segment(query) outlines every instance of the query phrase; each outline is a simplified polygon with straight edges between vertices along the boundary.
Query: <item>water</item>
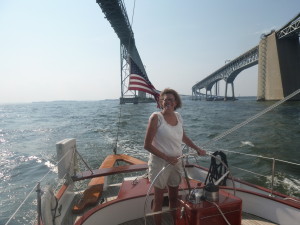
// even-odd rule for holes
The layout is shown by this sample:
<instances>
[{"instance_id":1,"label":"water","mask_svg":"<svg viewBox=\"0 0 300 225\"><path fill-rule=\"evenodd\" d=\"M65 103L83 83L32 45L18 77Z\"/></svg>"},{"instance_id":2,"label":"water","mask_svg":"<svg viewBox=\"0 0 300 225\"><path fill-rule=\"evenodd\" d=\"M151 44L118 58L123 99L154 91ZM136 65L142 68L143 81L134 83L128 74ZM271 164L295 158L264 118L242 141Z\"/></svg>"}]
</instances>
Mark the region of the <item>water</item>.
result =
<instances>
[{"instance_id":1,"label":"water","mask_svg":"<svg viewBox=\"0 0 300 225\"><path fill-rule=\"evenodd\" d=\"M76 138L79 151L91 168L99 168L99 163L107 154L112 152L116 144L118 129L119 131L117 152L130 152L141 158L146 160L146 153L142 146L148 119L151 113L156 110L156 104L124 105L120 108L118 100L102 100L104 101L84 102L69 101L53 102L45 102L26 104L0 104L0 224L4 224L20 205L28 194L43 177L48 174L41 185L56 183L57 176L55 144L59 141L66 138ZM179 110L184 120L185 131L191 139L199 145L207 144L206 149L212 151L221 149L264 156L299 163L300 153L299 149L300 143L300 102L287 102L216 142L209 142L215 137L263 110L275 102L258 102L253 98L240 98L240 100L232 102L214 102L183 100L183 108ZM271 161L227 153L229 163L234 173L249 181L254 181L261 185L270 184ZM300 175L298 166L289 165L277 162L276 190L299 197ZM9 224L31 224L34 220L36 206L35 193L34 191ZM247 168L259 173L267 174L267 178L263 177L253 178L246 173L233 169L248 162Z\"/></svg>"}]
</instances>

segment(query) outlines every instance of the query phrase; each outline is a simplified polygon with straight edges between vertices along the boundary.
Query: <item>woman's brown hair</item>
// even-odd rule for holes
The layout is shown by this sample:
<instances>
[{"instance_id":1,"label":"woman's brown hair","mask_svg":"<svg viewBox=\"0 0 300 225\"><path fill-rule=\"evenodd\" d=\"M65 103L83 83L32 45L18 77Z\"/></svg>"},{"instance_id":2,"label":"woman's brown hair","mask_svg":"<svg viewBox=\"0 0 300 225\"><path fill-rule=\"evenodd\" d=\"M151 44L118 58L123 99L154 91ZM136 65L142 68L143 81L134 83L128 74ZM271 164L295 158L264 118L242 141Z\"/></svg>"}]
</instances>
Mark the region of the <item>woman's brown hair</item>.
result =
<instances>
[{"instance_id":1,"label":"woman's brown hair","mask_svg":"<svg viewBox=\"0 0 300 225\"><path fill-rule=\"evenodd\" d=\"M168 94L172 94L175 98L176 103L177 103L175 108L173 109L176 110L177 108L181 108L182 106L181 98L180 97L178 93L174 90L170 88L166 88L160 93L159 102L160 108L162 108L162 102L164 98L164 95Z\"/></svg>"}]
</instances>

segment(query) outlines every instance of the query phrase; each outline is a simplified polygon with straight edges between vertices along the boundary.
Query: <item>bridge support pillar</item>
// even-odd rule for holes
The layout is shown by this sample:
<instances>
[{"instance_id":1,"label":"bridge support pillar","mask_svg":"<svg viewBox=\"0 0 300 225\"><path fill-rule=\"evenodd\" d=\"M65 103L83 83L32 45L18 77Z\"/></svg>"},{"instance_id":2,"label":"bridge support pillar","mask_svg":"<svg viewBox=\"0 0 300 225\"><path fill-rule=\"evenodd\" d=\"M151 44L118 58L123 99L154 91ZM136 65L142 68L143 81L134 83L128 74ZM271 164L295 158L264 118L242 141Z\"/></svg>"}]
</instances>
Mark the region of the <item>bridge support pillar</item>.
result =
<instances>
[{"instance_id":1,"label":"bridge support pillar","mask_svg":"<svg viewBox=\"0 0 300 225\"><path fill-rule=\"evenodd\" d=\"M231 84L232 88L232 97L234 101L235 99L234 86L234 85L233 81Z\"/></svg>"},{"instance_id":2,"label":"bridge support pillar","mask_svg":"<svg viewBox=\"0 0 300 225\"><path fill-rule=\"evenodd\" d=\"M216 81L215 86L215 95L218 96L219 96L218 85L218 81Z\"/></svg>"},{"instance_id":3,"label":"bridge support pillar","mask_svg":"<svg viewBox=\"0 0 300 225\"><path fill-rule=\"evenodd\" d=\"M226 80L225 89L224 101L227 101L227 92L228 84Z\"/></svg>"},{"instance_id":4,"label":"bridge support pillar","mask_svg":"<svg viewBox=\"0 0 300 225\"><path fill-rule=\"evenodd\" d=\"M277 40L275 31L273 33L263 38L260 42L259 46L258 81L258 87L257 100L279 100L284 98L300 88L300 46L298 37L292 38L294 37ZM293 97L293 100L300 100L300 95Z\"/></svg>"},{"instance_id":5,"label":"bridge support pillar","mask_svg":"<svg viewBox=\"0 0 300 225\"><path fill-rule=\"evenodd\" d=\"M224 101L227 101L228 99L227 93L228 87L228 83L226 80L225 90ZM234 83L233 82L229 83L231 84L232 94L232 95L231 99L234 100L235 100L234 87Z\"/></svg>"}]
</instances>

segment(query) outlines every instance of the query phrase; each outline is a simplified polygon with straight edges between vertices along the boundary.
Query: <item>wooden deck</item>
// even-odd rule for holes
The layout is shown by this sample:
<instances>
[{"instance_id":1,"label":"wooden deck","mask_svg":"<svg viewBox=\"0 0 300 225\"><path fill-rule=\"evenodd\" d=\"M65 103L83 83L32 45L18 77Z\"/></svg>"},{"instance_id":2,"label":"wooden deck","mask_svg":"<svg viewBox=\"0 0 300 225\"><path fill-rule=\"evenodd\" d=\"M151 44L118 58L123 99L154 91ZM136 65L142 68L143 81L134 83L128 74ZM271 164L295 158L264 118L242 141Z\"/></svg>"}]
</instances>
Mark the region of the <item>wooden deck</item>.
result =
<instances>
[{"instance_id":1,"label":"wooden deck","mask_svg":"<svg viewBox=\"0 0 300 225\"><path fill-rule=\"evenodd\" d=\"M96 205L98 201L102 194L105 181L104 174L118 171L118 170L122 171L143 170L147 168L147 163L138 159L132 157L124 154L117 155L110 155L105 158L101 165L99 169L90 174L90 171L85 172L86 176L93 177L89 183L87 188L84 192L80 200L74 205L73 209L73 213L78 214L82 213L88 206ZM129 166L121 166L115 167L116 162L120 162L125 162L129 164ZM83 175L79 176L77 173L77 176L74 176L74 179L83 179L86 177Z\"/></svg>"},{"instance_id":2,"label":"wooden deck","mask_svg":"<svg viewBox=\"0 0 300 225\"><path fill-rule=\"evenodd\" d=\"M245 213L243 211L242 216L242 225L276 225L276 224L262 218L255 216L251 214ZM144 218L140 218L140 219L129 221L118 225L145 225ZM173 223L172 216L171 218L170 214L164 214L163 218L162 225L172 225ZM155 225L153 219L154 218L147 218L147 225Z\"/></svg>"},{"instance_id":3,"label":"wooden deck","mask_svg":"<svg viewBox=\"0 0 300 225\"><path fill-rule=\"evenodd\" d=\"M242 225L272 225L276 224L262 218L255 216L251 214L245 213L243 211L242 216Z\"/></svg>"}]
</instances>

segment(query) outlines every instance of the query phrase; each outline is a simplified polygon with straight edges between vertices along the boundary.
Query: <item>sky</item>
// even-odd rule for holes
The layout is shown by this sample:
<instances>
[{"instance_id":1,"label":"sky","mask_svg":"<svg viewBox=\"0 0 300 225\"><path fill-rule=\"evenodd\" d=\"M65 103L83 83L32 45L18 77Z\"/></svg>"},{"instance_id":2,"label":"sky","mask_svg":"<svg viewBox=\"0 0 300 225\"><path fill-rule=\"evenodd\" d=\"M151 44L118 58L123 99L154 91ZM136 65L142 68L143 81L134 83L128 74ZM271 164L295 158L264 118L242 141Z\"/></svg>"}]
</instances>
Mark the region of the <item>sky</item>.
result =
<instances>
[{"instance_id":1,"label":"sky","mask_svg":"<svg viewBox=\"0 0 300 225\"><path fill-rule=\"evenodd\" d=\"M95 0L0 0L0 103L17 103L43 101L70 100L86 100L91 101L107 99L118 99L121 94L120 61L120 41ZM184 1L174 0L124 0L125 6L131 22L137 48L147 72L149 78L156 89L161 90L167 87L175 89L181 94L190 95L192 86L224 65L226 60L232 60L259 44L261 34L269 32L273 29L279 29L299 13L300 5L299 0L213 0L188 0ZM240 73L234 83L236 96L256 96L257 88L257 65ZM220 89L221 93L225 86L225 82L220 82Z\"/></svg>"}]
</instances>

